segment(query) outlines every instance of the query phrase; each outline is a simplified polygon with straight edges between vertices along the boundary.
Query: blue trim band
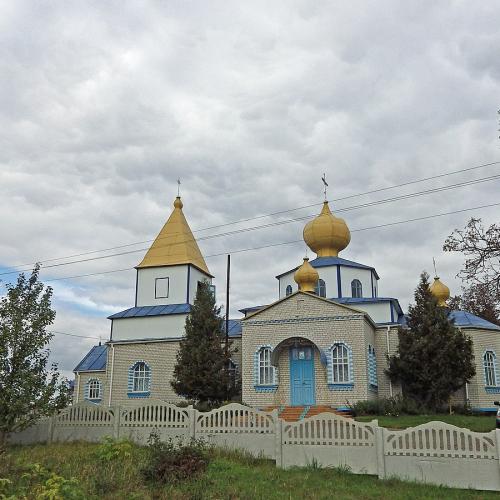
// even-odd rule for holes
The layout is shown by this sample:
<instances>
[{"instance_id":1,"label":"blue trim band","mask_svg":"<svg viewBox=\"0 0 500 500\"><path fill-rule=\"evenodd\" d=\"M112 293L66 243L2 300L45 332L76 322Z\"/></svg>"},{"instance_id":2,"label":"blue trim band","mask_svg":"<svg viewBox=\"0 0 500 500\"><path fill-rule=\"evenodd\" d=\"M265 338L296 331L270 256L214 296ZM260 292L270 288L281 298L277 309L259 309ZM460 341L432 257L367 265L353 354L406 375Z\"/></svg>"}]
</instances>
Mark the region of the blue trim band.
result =
<instances>
[{"instance_id":1,"label":"blue trim band","mask_svg":"<svg viewBox=\"0 0 500 500\"><path fill-rule=\"evenodd\" d=\"M492 408L482 407L473 407L472 410L472 412L482 412L486 413L493 412L497 413L498 409L497 407Z\"/></svg>"},{"instance_id":2,"label":"blue trim band","mask_svg":"<svg viewBox=\"0 0 500 500\"><path fill-rule=\"evenodd\" d=\"M150 395L150 391L146 391L144 392L127 392L127 396L130 398L148 398Z\"/></svg>"},{"instance_id":3,"label":"blue trim band","mask_svg":"<svg viewBox=\"0 0 500 500\"><path fill-rule=\"evenodd\" d=\"M350 391L354 389L354 383L339 383L337 384L328 384L328 388L333 391Z\"/></svg>"},{"instance_id":4,"label":"blue trim band","mask_svg":"<svg viewBox=\"0 0 500 500\"><path fill-rule=\"evenodd\" d=\"M491 394L500 394L500 387L485 387L485 389L486 393Z\"/></svg>"},{"instance_id":5,"label":"blue trim band","mask_svg":"<svg viewBox=\"0 0 500 500\"><path fill-rule=\"evenodd\" d=\"M256 392L267 393L276 391L278 387L278 385L255 385L254 388Z\"/></svg>"}]
</instances>

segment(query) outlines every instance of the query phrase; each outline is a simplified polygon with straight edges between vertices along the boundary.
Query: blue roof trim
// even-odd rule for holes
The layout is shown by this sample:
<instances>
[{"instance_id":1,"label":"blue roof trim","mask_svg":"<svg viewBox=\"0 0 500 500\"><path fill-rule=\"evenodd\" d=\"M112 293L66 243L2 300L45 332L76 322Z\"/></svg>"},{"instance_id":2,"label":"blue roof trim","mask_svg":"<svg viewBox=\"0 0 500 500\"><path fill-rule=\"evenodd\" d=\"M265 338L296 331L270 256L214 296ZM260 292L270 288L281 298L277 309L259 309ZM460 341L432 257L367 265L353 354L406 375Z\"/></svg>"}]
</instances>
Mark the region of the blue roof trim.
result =
<instances>
[{"instance_id":1,"label":"blue roof trim","mask_svg":"<svg viewBox=\"0 0 500 500\"><path fill-rule=\"evenodd\" d=\"M338 257L319 257L309 262L314 268L326 267L331 266L337 265L362 269L370 270L374 273L376 278L380 279L378 274L374 267L369 266L345 259ZM296 266L295 268L280 274L275 277L278 279L285 275L298 269Z\"/></svg>"},{"instance_id":2,"label":"blue roof trim","mask_svg":"<svg viewBox=\"0 0 500 500\"><path fill-rule=\"evenodd\" d=\"M114 314L108 317L108 319L112 319L136 317L156 316L180 314L188 314L191 310L191 305L187 303L183 304L175 304L152 306L133 307L123 311Z\"/></svg>"},{"instance_id":3,"label":"blue roof trim","mask_svg":"<svg viewBox=\"0 0 500 500\"><path fill-rule=\"evenodd\" d=\"M263 308L268 306L266 305L262 305L260 306L254 306L240 309L239 312L245 314L249 312L253 312Z\"/></svg>"},{"instance_id":4,"label":"blue roof trim","mask_svg":"<svg viewBox=\"0 0 500 500\"><path fill-rule=\"evenodd\" d=\"M370 303L391 302L395 306L398 316L403 314L403 312L398 300L398 299L391 297L364 297L360 298L346 297L339 298L330 298L329 300L345 304Z\"/></svg>"},{"instance_id":5,"label":"blue roof trim","mask_svg":"<svg viewBox=\"0 0 500 500\"><path fill-rule=\"evenodd\" d=\"M500 326L494 324L469 312L458 310L453 310L449 312L449 317L455 320L455 326L464 327L480 328L492 330L500 331Z\"/></svg>"},{"instance_id":6,"label":"blue roof trim","mask_svg":"<svg viewBox=\"0 0 500 500\"><path fill-rule=\"evenodd\" d=\"M75 366L74 372L87 371L102 371L106 369L107 348L106 344L93 347L76 367Z\"/></svg>"}]
</instances>

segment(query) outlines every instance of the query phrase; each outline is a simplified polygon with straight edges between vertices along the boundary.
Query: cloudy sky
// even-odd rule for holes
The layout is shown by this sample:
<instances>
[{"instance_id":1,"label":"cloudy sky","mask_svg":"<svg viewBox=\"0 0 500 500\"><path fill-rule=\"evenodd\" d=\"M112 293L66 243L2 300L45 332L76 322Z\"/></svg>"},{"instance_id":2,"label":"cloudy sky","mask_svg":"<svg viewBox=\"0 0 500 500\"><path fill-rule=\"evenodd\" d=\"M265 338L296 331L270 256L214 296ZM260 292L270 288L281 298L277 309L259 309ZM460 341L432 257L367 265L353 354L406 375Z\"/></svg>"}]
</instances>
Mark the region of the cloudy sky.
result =
<instances>
[{"instance_id":1,"label":"cloudy sky","mask_svg":"<svg viewBox=\"0 0 500 500\"><path fill-rule=\"evenodd\" d=\"M500 57L499 2L430 1L398 2L254 1L250 2L182 1L52 2L0 0L0 272L29 268L33 262L133 244L119 249L52 261L46 265L136 250L132 253L45 269L41 276L54 288L55 331L106 339L109 334L109 314L133 305L136 265L170 213L180 176L185 213L196 236L201 237L316 214L322 201L321 175L326 172L332 208L339 210L374 201L500 174L499 164L376 193L365 192L500 160L497 110L500 106ZM354 230L500 202L498 179L416 197L341 212L352 231L352 242L341 256L376 267L381 277L380 295L398 297L406 309L422 269L431 271L433 255L437 259L439 273L456 294L461 288L455 277L463 258L441 252L444 238L474 215L489 223L498 222L499 206L363 231ZM232 316L240 307L266 303L278 298L275 275L299 264L306 250L302 242L232 255ZM218 287L218 301L223 302L225 256L210 255L302 239L303 220L232 235L216 236L199 242ZM53 357L67 375L96 340L56 334L52 346ZM219 227L212 226L309 205L306 209ZM83 278L48 280L121 269L126 270ZM4 282L15 281L16 274L3 275Z\"/></svg>"}]
</instances>

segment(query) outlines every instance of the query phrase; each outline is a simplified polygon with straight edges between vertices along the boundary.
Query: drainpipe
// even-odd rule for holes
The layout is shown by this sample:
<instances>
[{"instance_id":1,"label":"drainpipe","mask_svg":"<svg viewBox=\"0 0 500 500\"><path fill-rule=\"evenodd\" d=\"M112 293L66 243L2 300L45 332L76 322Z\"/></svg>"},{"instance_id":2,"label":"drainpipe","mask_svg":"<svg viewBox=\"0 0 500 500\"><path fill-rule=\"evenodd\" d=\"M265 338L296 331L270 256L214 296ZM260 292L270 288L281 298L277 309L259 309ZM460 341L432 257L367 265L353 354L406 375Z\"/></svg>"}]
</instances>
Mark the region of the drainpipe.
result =
<instances>
[{"instance_id":1,"label":"drainpipe","mask_svg":"<svg viewBox=\"0 0 500 500\"><path fill-rule=\"evenodd\" d=\"M76 372L77 380L77 388L76 399L76 403L80 402L79 401L80 385L80 373L78 372Z\"/></svg>"},{"instance_id":2,"label":"drainpipe","mask_svg":"<svg viewBox=\"0 0 500 500\"><path fill-rule=\"evenodd\" d=\"M114 362L114 354L115 356L114 344L111 344L111 364L110 381L109 400L108 405L110 408L112 401L112 388L113 382Z\"/></svg>"},{"instance_id":3,"label":"drainpipe","mask_svg":"<svg viewBox=\"0 0 500 500\"><path fill-rule=\"evenodd\" d=\"M386 338L387 352L387 356L391 355L390 354L390 343L389 336L390 326L387 326L386 333ZM393 389L392 382L389 378L389 384L390 396L392 399L393 395Z\"/></svg>"},{"instance_id":4,"label":"drainpipe","mask_svg":"<svg viewBox=\"0 0 500 500\"><path fill-rule=\"evenodd\" d=\"M465 384L465 404L468 405L470 404L469 397L469 385L467 381ZM458 329L462 334L462 328L460 327L458 327Z\"/></svg>"}]
</instances>

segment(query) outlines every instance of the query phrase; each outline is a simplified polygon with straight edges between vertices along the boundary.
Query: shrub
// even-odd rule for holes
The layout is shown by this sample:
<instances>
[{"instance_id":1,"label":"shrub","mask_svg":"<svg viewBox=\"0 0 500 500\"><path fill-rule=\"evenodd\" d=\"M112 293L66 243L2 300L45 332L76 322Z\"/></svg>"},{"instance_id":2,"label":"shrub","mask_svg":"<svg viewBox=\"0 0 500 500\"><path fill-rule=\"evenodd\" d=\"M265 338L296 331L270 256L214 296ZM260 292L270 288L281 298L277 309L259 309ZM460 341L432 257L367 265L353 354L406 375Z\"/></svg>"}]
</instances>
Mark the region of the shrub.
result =
<instances>
[{"instance_id":1,"label":"shrub","mask_svg":"<svg viewBox=\"0 0 500 500\"><path fill-rule=\"evenodd\" d=\"M122 460L131 456L132 448L131 442L127 440L116 440L111 437L104 437L103 441L97 448L94 453L96 459L102 462L110 462L118 460Z\"/></svg>"},{"instance_id":2,"label":"shrub","mask_svg":"<svg viewBox=\"0 0 500 500\"><path fill-rule=\"evenodd\" d=\"M428 413L427 409L417 405L417 403L412 400L399 395L393 397L374 400L360 401L349 405L350 408L354 416L369 415L384 415L391 416L424 414Z\"/></svg>"},{"instance_id":3,"label":"shrub","mask_svg":"<svg viewBox=\"0 0 500 500\"><path fill-rule=\"evenodd\" d=\"M143 468L142 473L145 479L165 483L173 484L197 475L204 471L208 465L209 459L206 445L202 441L192 440L186 444L181 441L174 443L172 438L165 442L161 442L157 433L152 433L148 441L148 448L149 454L147 465Z\"/></svg>"}]
</instances>

